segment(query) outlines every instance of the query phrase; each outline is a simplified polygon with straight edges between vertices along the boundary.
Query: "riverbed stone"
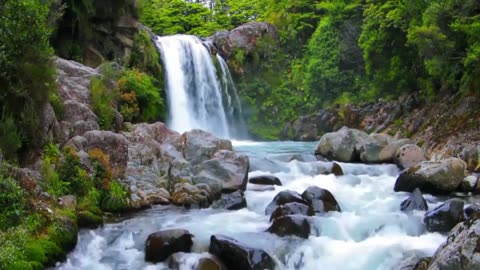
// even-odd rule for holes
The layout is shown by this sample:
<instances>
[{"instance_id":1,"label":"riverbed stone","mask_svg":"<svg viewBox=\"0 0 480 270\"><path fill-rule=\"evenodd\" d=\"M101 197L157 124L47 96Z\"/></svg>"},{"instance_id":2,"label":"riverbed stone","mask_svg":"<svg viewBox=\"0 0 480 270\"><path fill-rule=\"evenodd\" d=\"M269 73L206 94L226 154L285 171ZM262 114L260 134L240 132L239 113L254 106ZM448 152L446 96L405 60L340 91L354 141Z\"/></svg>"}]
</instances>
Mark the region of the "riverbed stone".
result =
<instances>
[{"instance_id":1,"label":"riverbed stone","mask_svg":"<svg viewBox=\"0 0 480 270\"><path fill-rule=\"evenodd\" d=\"M417 188L401 203L400 208L401 211L410 211L417 210L424 211L428 210L428 206L426 201L422 195L421 190Z\"/></svg>"},{"instance_id":2,"label":"riverbed stone","mask_svg":"<svg viewBox=\"0 0 480 270\"><path fill-rule=\"evenodd\" d=\"M337 162L333 162L332 168L331 169L331 173L335 175L336 176L343 176L344 174L342 167Z\"/></svg>"},{"instance_id":3,"label":"riverbed stone","mask_svg":"<svg viewBox=\"0 0 480 270\"><path fill-rule=\"evenodd\" d=\"M222 194L221 198L213 203L212 207L215 208L219 208L229 210L238 210L247 207L247 204L245 196L243 192L244 191L239 190L238 191L228 194Z\"/></svg>"},{"instance_id":4,"label":"riverbed stone","mask_svg":"<svg viewBox=\"0 0 480 270\"><path fill-rule=\"evenodd\" d=\"M438 207L430 211L425 214L424 222L428 231L435 232L449 232L456 225L461 222L465 219L464 214L464 202L459 199L451 199Z\"/></svg>"},{"instance_id":5,"label":"riverbed stone","mask_svg":"<svg viewBox=\"0 0 480 270\"><path fill-rule=\"evenodd\" d=\"M283 205L278 206L273 212L271 215L270 220L271 221L277 218L288 215L296 215L313 216L315 213L312 207L304 204L295 202L291 202Z\"/></svg>"},{"instance_id":6,"label":"riverbed stone","mask_svg":"<svg viewBox=\"0 0 480 270\"><path fill-rule=\"evenodd\" d=\"M271 215L276 208L281 205L283 205L289 203L295 202L307 205L308 206L309 205L307 201L298 193L294 191L286 190L279 192L274 198L271 203L267 206L266 211L266 215Z\"/></svg>"},{"instance_id":7,"label":"riverbed stone","mask_svg":"<svg viewBox=\"0 0 480 270\"><path fill-rule=\"evenodd\" d=\"M341 212L341 208L335 198L331 192L325 189L315 186L310 186L301 195L304 200L313 208L314 212L318 214L325 213L331 211L336 211Z\"/></svg>"},{"instance_id":8,"label":"riverbed stone","mask_svg":"<svg viewBox=\"0 0 480 270\"><path fill-rule=\"evenodd\" d=\"M325 157L331 160L334 160L342 162L356 162L360 161L360 150L362 146L370 141L371 139L365 132L358 130L344 127L336 132L327 133L323 135L316 147L315 154Z\"/></svg>"},{"instance_id":9,"label":"riverbed stone","mask_svg":"<svg viewBox=\"0 0 480 270\"><path fill-rule=\"evenodd\" d=\"M275 269L275 263L268 253L261 249L250 247L230 237L221 235L212 235L210 242L209 252L217 256L225 265L230 270L254 270Z\"/></svg>"},{"instance_id":10,"label":"riverbed stone","mask_svg":"<svg viewBox=\"0 0 480 270\"><path fill-rule=\"evenodd\" d=\"M412 192L415 188L419 188L422 192L437 195L447 194L456 191L464 179L466 166L465 162L457 158L450 158L440 161L424 161L402 172L397 179L394 188L395 191L403 191Z\"/></svg>"},{"instance_id":11,"label":"riverbed stone","mask_svg":"<svg viewBox=\"0 0 480 270\"><path fill-rule=\"evenodd\" d=\"M171 202L177 205L181 205L190 208L204 208L209 207L215 198L214 193L213 195L209 186L205 184L201 184L193 185L189 183L177 183L174 187L171 197Z\"/></svg>"},{"instance_id":12,"label":"riverbed stone","mask_svg":"<svg viewBox=\"0 0 480 270\"><path fill-rule=\"evenodd\" d=\"M285 215L274 219L272 225L266 230L269 232L277 235L281 237L288 236L295 236L307 239L310 234L310 224L307 217L302 215Z\"/></svg>"},{"instance_id":13,"label":"riverbed stone","mask_svg":"<svg viewBox=\"0 0 480 270\"><path fill-rule=\"evenodd\" d=\"M260 185L273 185L282 186L282 183L278 177L271 175L263 175L259 176L252 177L249 179L249 183Z\"/></svg>"},{"instance_id":14,"label":"riverbed stone","mask_svg":"<svg viewBox=\"0 0 480 270\"><path fill-rule=\"evenodd\" d=\"M193 236L189 231L180 229L171 229L157 232L149 235L146 241L145 246L145 260L148 262L154 262L152 263L160 262L165 260L171 255L177 252L190 252L193 244L192 240Z\"/></svg>"}]
</instances>

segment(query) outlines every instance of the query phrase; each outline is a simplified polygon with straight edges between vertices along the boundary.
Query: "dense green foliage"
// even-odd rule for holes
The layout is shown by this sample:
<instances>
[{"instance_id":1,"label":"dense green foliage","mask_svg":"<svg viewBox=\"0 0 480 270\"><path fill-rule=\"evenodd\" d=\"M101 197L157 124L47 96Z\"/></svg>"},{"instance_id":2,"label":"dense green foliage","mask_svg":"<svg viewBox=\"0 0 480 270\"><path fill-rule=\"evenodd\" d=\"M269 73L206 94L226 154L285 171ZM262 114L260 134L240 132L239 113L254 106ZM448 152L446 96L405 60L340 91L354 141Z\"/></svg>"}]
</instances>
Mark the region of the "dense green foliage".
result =
<instances>
[{"instance_id":1,"label":"dense green foliage","mask_svg":"<svg viewBox=\"0 0 480 270\"><path fill-rule=\"evenodd\" d=\"M126 70L118 81L119 89L121 94L120 99L120 110L126 121L133 122L152 122L165 119L166 108L163 101L160 90L161 88L156 85L156 80L146 74L134 69L130 70Z\"/></svg>"},{"instance_id":2,"label":"dense green foliage","mask_svg":"<svg viewBox=\"0 0 480 270\"><path fill-rule=\"evenodd\" d=\"M16 159L18 154L32 148L39 148L41 143L36 133L39 128L39 113L48 100L49 93L54 87L54 70L50 61L53 51L49 43L49 39L58 10L53 9L56 0L49 1L27 0L23 1L15 0L7 0L0 3L0 122L2 132L0 133L1 149L7 158ZM16 123L16 128L11 128L12 121Z\"/></svg>"},{"instance_id":3,"label":"dense green foliage","mask_svg":"<svg viewBox=\"0 0 480 270\"><path fill-rule=\"evenodd\" d=\"M341 103L369 101L379 98L395 98L401 95L417 92L426 99L434 98L438 93L476 93L480 83L480 2L472 0L465 1L451 0L417 1L369 0L364 1L328 0L263 0L215 1L211 7L203 6L197 1L166 1L144 0L142 20L159 34L191 33L206 36L217 30L230 29L247 21L265 21L277 25L280 36L281 52L262 57L262 42L253 55L240 51L234 51L228 62L234 73L238 88L246 105L251 132L264 138L274 138L278 136L280 126L304 113L311 113L318 109Z\"/></svg>"}]
</instances>

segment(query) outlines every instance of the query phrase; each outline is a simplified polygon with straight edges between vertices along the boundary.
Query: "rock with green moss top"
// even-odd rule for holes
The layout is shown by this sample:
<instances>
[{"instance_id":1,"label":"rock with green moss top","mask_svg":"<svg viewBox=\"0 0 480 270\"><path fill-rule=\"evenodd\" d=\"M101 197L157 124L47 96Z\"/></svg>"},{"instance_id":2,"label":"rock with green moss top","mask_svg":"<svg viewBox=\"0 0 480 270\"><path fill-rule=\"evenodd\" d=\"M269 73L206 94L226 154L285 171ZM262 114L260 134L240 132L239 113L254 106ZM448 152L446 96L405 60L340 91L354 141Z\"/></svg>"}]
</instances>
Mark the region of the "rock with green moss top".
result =
<instances>
[{"instance_id":1,"label":"rock with green moss top","mask_svg":"<svg viewBox=\"0 0 480 270\"><path fill-rule=\"evenodd\" d=\"M87 211L80 211L82 212L78 212L78 226L82 228L96 228L103 225L103 220L102 216L91 213L93 212Z\"/></svg>"}]
</instances>

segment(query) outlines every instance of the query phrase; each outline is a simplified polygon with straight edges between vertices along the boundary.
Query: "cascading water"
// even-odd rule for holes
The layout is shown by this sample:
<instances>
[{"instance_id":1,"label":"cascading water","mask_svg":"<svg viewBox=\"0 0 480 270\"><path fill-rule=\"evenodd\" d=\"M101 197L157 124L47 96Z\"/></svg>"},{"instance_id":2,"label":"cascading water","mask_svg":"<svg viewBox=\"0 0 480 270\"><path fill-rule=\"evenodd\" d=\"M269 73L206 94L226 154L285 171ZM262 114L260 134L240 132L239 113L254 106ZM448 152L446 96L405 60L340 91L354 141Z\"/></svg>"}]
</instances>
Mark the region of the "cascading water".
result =
<instances>
[{"instance_id":1,"label":"cascading water","mask_svg":"<svg viewBox=\"0 0 480 270\"><path fill-rule=\"evenodd\" d=\"M165 73L165 83L169 112L169 118L168 123L169 127L179 132L184 132L193 129L202 129L224 138L230 138L230 130L229 123L235 122L235 107L240 105L230 74L224 60L217 56L220 66L221 79L218 77L214 62L207 46L198 37L187 35L175 35L173 36L157 37L156 44L161 54ZM228 113L224 107L228 107Z\"/></svg>"}]
</instances>

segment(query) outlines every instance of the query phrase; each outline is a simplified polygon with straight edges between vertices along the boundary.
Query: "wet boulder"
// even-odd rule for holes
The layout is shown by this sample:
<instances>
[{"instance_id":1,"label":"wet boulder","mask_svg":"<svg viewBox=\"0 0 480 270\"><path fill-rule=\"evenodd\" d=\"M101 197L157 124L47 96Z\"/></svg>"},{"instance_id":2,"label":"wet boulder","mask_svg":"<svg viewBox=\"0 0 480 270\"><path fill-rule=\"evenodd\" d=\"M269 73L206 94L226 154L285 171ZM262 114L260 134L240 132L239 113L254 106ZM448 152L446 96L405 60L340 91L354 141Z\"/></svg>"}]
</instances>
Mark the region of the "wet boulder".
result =
<instances>
[{"instance_id":1,"label":"wet boulder","mask_svg":"<svg viewBox=\"0 0 480 270\"><path fill-rule=\"evenodd\" d=\"M449 234L445 242L437 249L428 268L430 270L443 270L447 269L464 270L480 269L480 219L468 220L457 225L455 227Z\"/></svg>"},{"instance_id":2,"label":"wet boulder","mask_svg":"<svg viewBox=\"0 0 480 270\"><path fill-rule=\"evenodd\" d=\"M263 176L258 176L252 177L249 179L249 183L253 184L262 185L273 185L282 186L282 183L279 178L276 177L272 175L261 175Z\"/></svg>"},{"instance_id":3,"label":"wet boulder","mask_svg":"<svg viewBox=\"0 0 480 270\"><path fill-rule=\"evenodd\" d=\"M288 236L295 236L307 239L310 234L310 225L307 217L300 215L285 215L287 216L282 216L278 218L274 219L272 225L266 230L269 232L277 235L281 237Z\"/></svg>"},{"instance_id":4,"label":"wet boulder","mask_svg":"<svg viewBox=\"0 0 480 270\"><path fill-rule=\"evenodd\" d=\"M356 162L360 161L360 151L363 145L370 142L371 138L364 132L359 130L344 127L336 132L327 133L323 135L316 147L315 154L321 156L325 157L331 160L334 160L342 162Z\"/></svg>"},{"instance_id":5,"label":"wet boulder","mask_svg":"<svg viewBox=\"0 0 480 270\"><path fill-rule=\"evenodd\" d=\"M438 207L426 213L424 218L424 222L428 231L435 232L449 232L456 225L464 220L464 209L463 211L464 203L461 199L451 199L446 202Z\"/></svg>"},{"instance_id":6,"label":"wet boulder","mask_svg":"<svg viewBox=\"0 0 480 270\"><path fill-rule=\"evenodd\" d=\"M423 197L421 191L417 188L409 195L408 199L407 197L404 201L403 200L400 206L401 211L408 211L419 210L424 211L428 210L428 206L426 201Z\"/></svg>"},{"instance_id":7,"label":"wet boulder","mask_svg":"<svg viewBox=\"0 0 480 270\"><path fill-rule=\"evenodd\" d=\"M310 186L302 193L302 197L313 209L315 213L323 213L331 211L336 211L341 212L341 209L332 193L329 191L316 186Z\"/></svg>"},{"instance_id":8,"label":"wet boulder","mask_svg":"<svg viewBox=\"0 0 480 270\"><path fill-rule=\"evenodd\" d=\"M201 164L197 166L193 170L197 178L214 180L221 183L221 187L224 192L230 192L238 190L245 191L248 180L249 160L247 156L243 155L238 155L231 151L227 150L220 150L214 154L211 159L205 161Z\"/></svg>"},{"instance_id":9,"label":"wet boulder","mask_svg":"<svg viewBox=\"0 0 480 270\"><path fill-rule=\"evenodd\" d=\"M232 143L228 140L220 139L209 133L205 131L196 129L182 134L175 143L176 148L179 152L183 153L185 159L194 165L202 164L203 162L213 158L218 151L223 150L233 151Z\"/></svg>"},{"instance_id":10,"label":"wet boulder","mask_svg":"<svg viewBox=\"0 0 480 270\"><path fill-rule=\"evenodd\" d=\"M271 215L270 220L271 221L277 218L288 215L298 215L309 216L313 216L315 213L312 207L301 203L293 202L292 203L288 203L283 205L278 206L273 212Z\"/></svg>"},{"instance_id":11,"label":"wet boulder","mask_svg":"<svg viewBox=\"0 0 480 270\"><path fill-rule=\"evenodd\" d=\"M457 190L465 177L465 172L466 166L465 162L457 158L450 158L440 161L424 161L402 172L397 179L394 188L395 191L401 191L412 192L415 188L419 188L422 192L437 195L447 194Z\"/></svg>"},{"instance_id":12,"label":"wet boulder","mask_svg":"<svg viewBox=\"0 0 480 270\"><path fill-rule=\"evenodd\" d=\"M179 183L174 186L174 190L171 196L171 202L177 205L181 205L190 208L205 208L210 206L215 199L215 195L211 191L210 187L205 184L201 184L193 185L189 183Z\"/></svg>"},{"instance_id":13,"label":"wet boulder","mask_svg":"<svg viewBox=\"0 0 480 270\"><path fill-rule=\"evenodd\" d=\"M475 204L468 205L464 210L465 216L467 219L471 218L475 219L480 218L480 203L473 203Z\"/></svg>"},{"instance_id":14,"label":"wet boulder","mask_svg":"<svg viewBox=\"0 0 480 270\"><path fill-rule=\"evenodd\" d=\"M264 250L250 247L230 237L219 235L212 235L210 243L209 252L218 257L225 265L230 270L254 270L275 269L275 262Z\"/></svg>"},{"instance_id":15,"label":"wet boulder","mask_svg":"<svg viewBox=\"0 0 480 270\"><path fill-rule=\"evenodd\" d=\"M476 176L472 175L469 175L463 179L461 184L460 187L460 191L468 193L469 192L475 192L475 189L477 185L478 180Z\"/></svg>"},{"instance_id":16,"label":"wet boulder","mask_svg":"<svg viewBox=\"0 0 480 270\"><path fill-rule=\"evenodd\" d=\"M146 241L145 246L145 260L148 262L154 262L152 263L160 262L165 260L171 255L177 252L190 252L193 244L192 238L193 236L188 230L174 229L170 230L166 230L154 233L149 235Z\"/></svg>"},{"instance_id":17,"label":"wet boulder","mask_svg":"<svg viewBox=\"0 0 480 270\"><path fill-rule=\"evenodd\" d=\"M334 161L331 169L331 173L335 175L336 176L343 176L344 174L342 167L337 163L335 162Z\"/></svg>"},{"instance_id":18,"label":"wet boulder","mask_svg":"<svg viewBox=\"0 0 480 270\"><path fill-rule=\"evenodd\" d=\"M307 201L305 201L300 194L294 191L286 190L279 192L274 198L271 203L267 206L266 211L266 215L271 215L276 208L281 205L283 205L289 203L295 202L303 204L308 205Z\"/></svg>"},{"instance_id":19,"label":"wet boulder","mask_svg":"<svg viewBox=\"0 0 480 270\"><path fill-rule=\"evenodd\" d=\"M192 270L227 270L226 266L215 256L211 254L207 253L197 254L192 254L181 252L177 252L169 257L167 263L169 268L176 270L184 269L186 265L193 263ZM197 260L194 263L193 260Z\"/></svg>"},{"instance_id":20,"label":"wet boulder","mask_svg":"<svg viewBox=\"0 0 480 270\"><path fill-rule=\"evenodd\" d=\"M395 158L395 164L401 168L403 169L412 167L413 166L419 163L427 160L427 156L424 150L418 146L414 144L408 144L399 148L396 153Z\"/></svg>"},{"instance_id":21,"label":"wet boulder","mask_svg":"<svg viewBox=\"0 0 480 270\"><path fill-rule=\"evenodd\" d=\"M213 203L212 207L215 208L219 208L229 210L238 210L247 207L247 203L243 191L238 191L228 194L222 194L221 198Z\"/></svg>"}]
</instances>

